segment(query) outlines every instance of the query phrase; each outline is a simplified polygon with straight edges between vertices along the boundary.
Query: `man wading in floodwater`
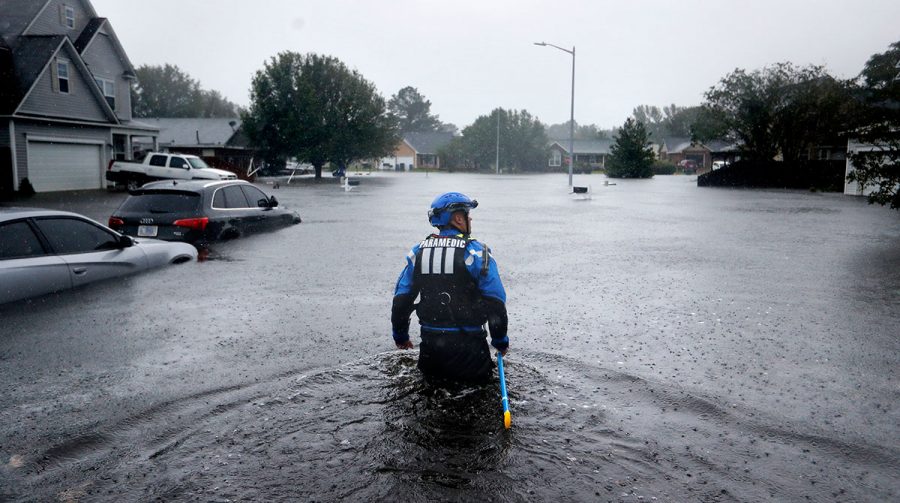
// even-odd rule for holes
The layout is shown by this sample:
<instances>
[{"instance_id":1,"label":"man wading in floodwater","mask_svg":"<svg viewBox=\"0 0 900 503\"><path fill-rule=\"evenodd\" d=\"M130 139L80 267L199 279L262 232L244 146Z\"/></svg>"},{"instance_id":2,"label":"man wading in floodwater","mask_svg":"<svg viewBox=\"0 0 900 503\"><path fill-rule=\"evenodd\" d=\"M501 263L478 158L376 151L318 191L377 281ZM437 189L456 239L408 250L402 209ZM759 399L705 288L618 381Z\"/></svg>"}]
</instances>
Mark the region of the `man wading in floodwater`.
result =
<instances>
[{"instance_id":1,"label":"man wading in floodwater","mask_svg":"<svg viewBox=\"0 0 900 503\"><path fill-rule=\"evenodd\" d=\"M448 192L437 197L432 203L428 216L430 223L440 230L412 248L396 286L392 309L393 338L399 350L414 348L409 336L410 314L415 310L421 326L421 342L418 366L427 378L442 378L468 382L483 382L489 380L493 365L483 325L487 323L490 329L491 344L504 355L508 347L506 297L497 266L487 246L471 238L471 219L468 212L479 204L462 193ZM413 303L420 294L419 304Z\"/></svg>"}]
</instances>

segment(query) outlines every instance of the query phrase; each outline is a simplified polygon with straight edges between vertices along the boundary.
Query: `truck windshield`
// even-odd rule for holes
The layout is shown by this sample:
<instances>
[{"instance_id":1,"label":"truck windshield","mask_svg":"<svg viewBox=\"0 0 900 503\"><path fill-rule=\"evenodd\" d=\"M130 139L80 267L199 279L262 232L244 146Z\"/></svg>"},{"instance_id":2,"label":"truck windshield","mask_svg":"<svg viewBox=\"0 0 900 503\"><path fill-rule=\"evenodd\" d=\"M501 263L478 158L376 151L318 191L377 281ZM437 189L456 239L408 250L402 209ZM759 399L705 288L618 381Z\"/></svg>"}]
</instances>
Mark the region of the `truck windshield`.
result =
<instances>
[{"instance_id":1,"label":"truck windshield","mask_svg":"<svg viewBox=\"0 0 900 503\"><path fill-rule=\"evenodd\" d=\"M191 166L195 169L199 169L210 168L202 159L195 157L188 157L187 159Z\"/></svg>"}]
</instances>

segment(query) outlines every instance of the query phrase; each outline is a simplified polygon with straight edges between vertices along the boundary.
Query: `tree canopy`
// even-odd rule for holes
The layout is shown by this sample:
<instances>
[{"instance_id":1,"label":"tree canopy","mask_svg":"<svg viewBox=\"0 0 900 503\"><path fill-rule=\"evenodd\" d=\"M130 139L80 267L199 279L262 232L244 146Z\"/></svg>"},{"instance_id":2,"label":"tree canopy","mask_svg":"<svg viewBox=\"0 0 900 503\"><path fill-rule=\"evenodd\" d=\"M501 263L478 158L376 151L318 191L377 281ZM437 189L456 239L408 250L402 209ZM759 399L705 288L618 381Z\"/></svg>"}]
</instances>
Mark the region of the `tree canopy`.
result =
<instances>
[{"instance_id":1,"label":"tree canopy","mask_svg":"<svg viewBox=\"0 0 900 503\"><path fill-rule=\"evenodd\" d=\"M575 121L574 139L579 140L584 140L607 139L611 138L613 130L604 130L594 124L581 125ZM564 140L569 138L570 132L570 120L563 123L550 125L545 127L546 132L548 137L555 140Z\"/></svg>"},{"instance_id":2,"label":"tree canopy","mask_svg":"<svg viewBox=\"0 0 900 503\"><path fill-rule=\"evenodd\" d=\"M654 154L648 148L650 144L649 135L643 123L637 121L632 118L628 118L616 136L615 142L610 148L610 155L607 161L607 176L614 178L649 178L653 176L652 169Z\"/></svg>"},{"instance_id":3,"label":"tree canopy","mask_svg":"<svg viewBox=\"0 0 900 503\"><path fill-rule=\"evenodd\" d=\"M175 65L166 64L162 66L154 66L144 65L136 69L137 85L132 87L132 97L133 113L135 117L199 118L210 117L236 117L239 113L239 107L226 99L217 91L201 89L199 83Z\"/></svg>"},{"instance_id":4,"label":"tree canopy","mask_svg":"<svg viewBox=\"0 0 900 503\"><path fill-rule=\"evenodd\" d=\"M870 203L876 203L900 210L900 40L890 45L887 51L871 56L860 75L857 93L860 99L861 107L857 129L858 141L870 147L850 154L855 169L848 175L848 180L858 182L861 186L872 191L868 197Z\"/></svg>"},{"instance_id":5,"label":"tree canopy","mask_svg":"<svg viewBox=\"0 0 900 503\"><path fill-rule=\"evenodd\" d=\"M463 129L462 136L454 138L452 142L439 152L443 160L443 164L450 167L484 170L496 169L498 118L500 132L499 136L500 168L505 171L518 172L531 172L545 170L547 166L547 148L548 140L543 126L540 121L525 110L520 111L497 108L488 115L479 116L472 124Z\"/></svg>"},{"instance_id":6,"label":"tree canopy","mask_svg":"<svg viewBox=\"0 0 900 503\"><path fill-rule=\"evenodd\" d=\"M668 136L681 137L691 137L695 123L699 121L700 111L700 106L683 107L672 104L661 108L651 105L640 105L633 110L632 117L638 122L643 123L651 137L658 140Z\"/></svg>"},{"instance_id":7,"label":"tree canopy","mask_svg":"<svg viewBox=\"0 0 900 503\"><path fill-rule=\"evenodd\" d=\"M790 63L779 63L772 66L750 72L738 69L728 75L706 93L702 112L713 122L720 125L726 139L738 144L747 159L767 161L780 154L784 160L799 160L807 155L811 146L831 142L848 127L850 114L845 112L851 101L848 83L832 78L821 66L796 67Z\"/></svg>"},{"instance_id":8,"label":"tree canopy","mask_svg":"<svg viewBox=\"0 0 900 503\"><path fill-rule=\"evenodd\" d=\"M387 112L385 101L377 92L374 86L355 70L350 70L337 58L311 53L304 55L293 52L283 52L272 58L256 73L251 85L251 105L243 115L243 128L252 144L262 151L267 160L271 161L293 157L313 165L317 177L321 177L321 168L329 162L343 169L350 161L383 156L391 152L398 141L396 119Z\"/></svg>"},{"instance_id":9,"label":"tree canopy","mask_svg":"<svg viewBox=\"0 0 900 503\"><path fill-rule=\"evenodd\" d=\"M416 88L408 86L399 90L388 102L388 110L398 119L398 126L401 132L435 132L443 129L438 116L430 113L431 104Z\"/></svg>"}]
</instances>

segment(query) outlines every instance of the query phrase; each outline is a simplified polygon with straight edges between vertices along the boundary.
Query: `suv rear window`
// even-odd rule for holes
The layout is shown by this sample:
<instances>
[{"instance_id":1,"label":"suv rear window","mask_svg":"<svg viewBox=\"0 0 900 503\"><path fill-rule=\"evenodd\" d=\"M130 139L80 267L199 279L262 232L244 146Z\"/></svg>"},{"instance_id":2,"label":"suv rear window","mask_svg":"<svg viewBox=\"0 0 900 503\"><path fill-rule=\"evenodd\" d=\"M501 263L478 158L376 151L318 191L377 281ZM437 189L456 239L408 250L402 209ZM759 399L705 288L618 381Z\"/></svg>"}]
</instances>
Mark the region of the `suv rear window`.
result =
<instances>
[{"instance_id":1,"label":"suv rear window","mask_svg":"<svg viewBox=\"0 0 900 503\"><path fill-rule=\"evenodd\" d=\"M136 194L129 196L120 207L120 211L125 212L162 214L163 213L184 213L195 212L199 210L201 205L201 200L200 195L196 193L180 192L174 192L156 193L150 192Z\"/></svg>"}]
</instances>

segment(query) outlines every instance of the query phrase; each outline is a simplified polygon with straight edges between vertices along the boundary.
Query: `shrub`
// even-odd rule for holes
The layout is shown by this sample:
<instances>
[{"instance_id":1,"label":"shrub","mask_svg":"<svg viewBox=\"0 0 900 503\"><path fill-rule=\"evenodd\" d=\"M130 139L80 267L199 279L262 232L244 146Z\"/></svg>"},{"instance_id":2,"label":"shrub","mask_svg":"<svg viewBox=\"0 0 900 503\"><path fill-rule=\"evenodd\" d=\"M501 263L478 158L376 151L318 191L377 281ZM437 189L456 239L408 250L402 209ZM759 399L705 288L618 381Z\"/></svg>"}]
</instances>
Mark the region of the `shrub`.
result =
<instances>
[{"instance_id":1,"label":"shrub","mask_svg":"<svg viewBox=\"0 0 900 503\"><path fill-rule=\"evenodd\" d=\"M19 187L18 194L21 197L31 197L36 193L29 179L27 177L22 179Z\"/></svg>"},{"instance_id":2,"label":"shrub","mask_svg":"<svg viewBox=\"0 0 900 503\"><path fill-rule=\"evenodd\" d=\"M676 173L677 167L674 163L662 160L655 160L652 166L652 171L654 175L671 175Z\"/></svg>"}]
</instances>

